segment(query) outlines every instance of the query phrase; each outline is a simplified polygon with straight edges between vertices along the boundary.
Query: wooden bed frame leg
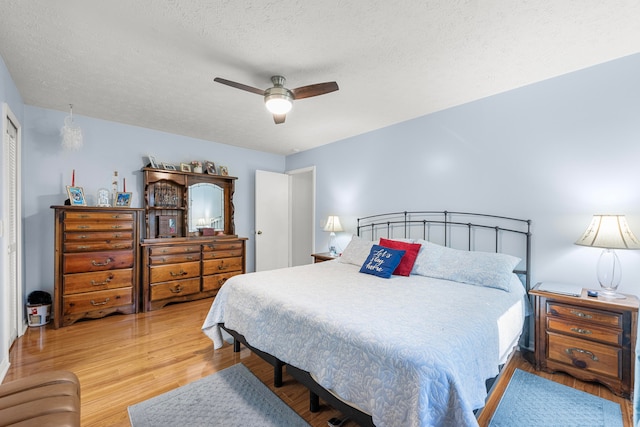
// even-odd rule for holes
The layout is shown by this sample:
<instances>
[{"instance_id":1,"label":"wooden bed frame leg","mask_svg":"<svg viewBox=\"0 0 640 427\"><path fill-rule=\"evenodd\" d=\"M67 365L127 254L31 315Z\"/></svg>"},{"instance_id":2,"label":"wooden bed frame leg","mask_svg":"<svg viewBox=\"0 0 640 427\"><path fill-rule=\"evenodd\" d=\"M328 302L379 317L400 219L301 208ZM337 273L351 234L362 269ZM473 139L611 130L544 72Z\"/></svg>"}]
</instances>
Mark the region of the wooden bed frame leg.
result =
<instances>
[{"instance_id":1,"label":"wooden bed frame leg","mask_svg":"<svg viewBox=\"0 0 640 427\"><path fill-rule=\"evenodd\" d=\"M309 390L309 396L310 404L309 408L310 412L315 413L319 411L320 409L319 396L313 392Z\"/></svg>"},{"instance_id":2,"label":"wooden bed frame leg","mask_svg":"<svg viewBox=\"0 0 640 427\"><path fill-rule=\"evenodd\" d=\"M234 338L233 345L234 347L233 351L237 353L238 352L240 352L240 344L242 344L238 340Z\"/></svg>"}]
</instances>

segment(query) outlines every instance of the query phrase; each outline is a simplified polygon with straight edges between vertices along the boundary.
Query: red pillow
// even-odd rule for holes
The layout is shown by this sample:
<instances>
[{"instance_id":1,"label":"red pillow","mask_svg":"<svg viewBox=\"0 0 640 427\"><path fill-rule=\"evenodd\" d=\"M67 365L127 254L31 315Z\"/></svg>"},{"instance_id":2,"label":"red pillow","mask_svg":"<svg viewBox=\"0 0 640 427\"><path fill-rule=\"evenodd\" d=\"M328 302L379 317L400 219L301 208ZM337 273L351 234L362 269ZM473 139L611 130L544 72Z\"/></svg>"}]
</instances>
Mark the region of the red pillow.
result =
<instances>
[{"instance_id":1,"label":"red pillow","mask_svg":"<svg viewBox=\"0 0 640 427\"><path fill-rule=\"evenodd\" d=\"M419 251L421 247L421 244L413 243L409 243L381 238L379 245L387 248L405 250L405 254L402 258L400 263L393 273L393 275L409 276L415 263Z\"/></svg>"}]
</instances>

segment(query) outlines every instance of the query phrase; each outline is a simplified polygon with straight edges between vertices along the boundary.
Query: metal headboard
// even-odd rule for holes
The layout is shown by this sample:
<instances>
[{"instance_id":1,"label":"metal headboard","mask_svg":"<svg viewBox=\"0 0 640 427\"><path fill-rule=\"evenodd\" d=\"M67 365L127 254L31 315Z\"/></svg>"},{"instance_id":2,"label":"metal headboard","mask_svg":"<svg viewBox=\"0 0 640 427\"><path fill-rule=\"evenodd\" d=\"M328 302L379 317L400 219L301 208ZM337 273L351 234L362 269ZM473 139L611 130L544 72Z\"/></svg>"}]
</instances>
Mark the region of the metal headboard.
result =
<instances>
[{"instance_id":1,"label":"metal headboard","mask_svg":"<svg viewBox=\"0 0 640 427\"><path fill-rule=\"evenodd\" d=\"M391 238L407 238L422 239L449 247L455 247L459 249L491 251L498 253L508 253L520 257L523 261L514 272L518 274L524 275L526 291L530 290L531 274L531 220L526 220L495 215L463 212L441 211L405 211L367 216L357 219L357 236L365 238L369 235L372 241L380 237Z\"/></svg>"}]
</instances>

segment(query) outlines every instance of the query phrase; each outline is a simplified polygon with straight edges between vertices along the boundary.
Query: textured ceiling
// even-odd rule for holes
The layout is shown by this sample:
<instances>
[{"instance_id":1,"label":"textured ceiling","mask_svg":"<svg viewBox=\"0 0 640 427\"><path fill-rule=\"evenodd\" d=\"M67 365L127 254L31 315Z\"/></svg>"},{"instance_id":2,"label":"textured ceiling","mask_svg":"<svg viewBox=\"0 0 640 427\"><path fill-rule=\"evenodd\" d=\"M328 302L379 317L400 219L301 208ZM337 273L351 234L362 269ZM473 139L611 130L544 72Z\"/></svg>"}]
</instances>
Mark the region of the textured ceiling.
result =
<instances>
[{"instance_id":1,"label":"textured ceiling","mask_svg":"<svg viewBox=\"0 0 640 427\"><path fill-rule=\"evenodd\" d=\"M640 1L582 0L469 0L383 0L379 1L229 0L1 0L0 5L0 53L26 104L65 112L73 103L74 113L242 147L283 154L305 150L640 51ZM270 86L270 75L284 74L289 88L336 80L341 90L325 95L296 101L284 125L275 125L260 96L212 82L216 76L264 89Z\"/></svg>"}]
</instances>

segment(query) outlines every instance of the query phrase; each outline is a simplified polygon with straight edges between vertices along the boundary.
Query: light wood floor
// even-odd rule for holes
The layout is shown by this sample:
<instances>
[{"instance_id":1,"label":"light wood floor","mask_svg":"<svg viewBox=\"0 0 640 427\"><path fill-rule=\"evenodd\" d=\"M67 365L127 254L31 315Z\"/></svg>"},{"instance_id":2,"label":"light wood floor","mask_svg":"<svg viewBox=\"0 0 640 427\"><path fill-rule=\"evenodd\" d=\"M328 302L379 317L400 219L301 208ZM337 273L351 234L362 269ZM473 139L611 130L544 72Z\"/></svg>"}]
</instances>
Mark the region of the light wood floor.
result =
<instances>
[{"instance_id":1,"label":"light wood floor","mask_svg":"<svg viewBox=\"0 0 640 427\"><path fill-rule=\"evenodd\" d=\"M82 425L86 427L101 426L129 426L127 407L191 382L237 363L243 363L258 377L313 426L326 426L329 418L339 416L338 412L323 404L320 412L313 414L308 411L308 391L285 373L283 387L276 389L272 386L272 367L243 347L241 353L233 353L231 345L214 352L211 341L201 332L200 328L213 299L168 306L158 311L133 315L116 315L97 320L84 321L56 330L49 325L31 328L12 346L10 353L11 366L3 382L25 377L46 370L59 369L70 370L77 374L81 383ZM575 380L567 375L538 373L544 377L620 403L622 408L625 427L632 427L632 406L630 401L616 397L604 387ZM479 416L480 426L486 426L515 367L530 372L536 372L521 354L517 354L505 368L485 409ZM350 427L355 424L345 423Z\"/></svg>"}]
</instances>

